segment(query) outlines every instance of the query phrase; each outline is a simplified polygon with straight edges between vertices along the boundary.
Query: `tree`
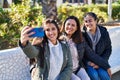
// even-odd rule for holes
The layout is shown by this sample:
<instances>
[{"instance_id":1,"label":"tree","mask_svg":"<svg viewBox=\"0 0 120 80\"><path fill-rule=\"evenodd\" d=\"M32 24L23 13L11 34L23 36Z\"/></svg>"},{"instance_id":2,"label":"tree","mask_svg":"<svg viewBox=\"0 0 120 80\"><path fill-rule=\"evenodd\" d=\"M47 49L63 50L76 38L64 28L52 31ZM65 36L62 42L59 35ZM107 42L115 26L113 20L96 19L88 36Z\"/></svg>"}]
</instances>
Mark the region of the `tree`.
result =
<instances>
[{"instance_id":1,"label":"tree","mask_svg":"<svg viewBox=\"0 0 120 80\"><path fill-rule=\"evenodd\" d=\"M56 1L58 0L31 0L33 1L33 5L30 5L34 7L35 5L36 7L35 3L39 3L37 4L42 5L42 11L43 15L47 18L51 18L57 20L58 22L57 14L57 10ZM27 0L13 0L16 1L22 1L22 2Z\"/></svg>"},{"instance_id":2,"label":"tree","mask_svg":"<svg viewBox=\"0 0 120 80\"><path fill-rule=\"evenodd\" d=\"M42 2L42 12L46 17L47 18L51 18L57 20L57 11L56 0L42 0L41 4Z\"/></svg>"}]
</instances>

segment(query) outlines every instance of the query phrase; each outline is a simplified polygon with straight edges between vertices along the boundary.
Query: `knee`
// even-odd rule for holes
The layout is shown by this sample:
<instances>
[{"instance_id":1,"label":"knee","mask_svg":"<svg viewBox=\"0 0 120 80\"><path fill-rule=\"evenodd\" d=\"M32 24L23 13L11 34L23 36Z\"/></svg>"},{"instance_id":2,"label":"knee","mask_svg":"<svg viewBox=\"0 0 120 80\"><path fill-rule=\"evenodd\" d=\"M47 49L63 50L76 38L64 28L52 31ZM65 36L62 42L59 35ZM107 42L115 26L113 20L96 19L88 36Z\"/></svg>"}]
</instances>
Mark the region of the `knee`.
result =
<instances>
[{"instance_id":1,"label":"knee","mask_svg":"<svg viewBox=\"0 0 120 80\"><path fill-rule=\"evenodd\" d=\"M84 80L91 80L90 77L86 77L88 78L84 78Z\"/></svg>"},{"instance_id":2,"label":"knee","mask_svg":"<svg viewBox=\"0 0 120 80\"><path fill-rule=\"evenodd\" d=\"M91 80L99 80L99 78L97 70L92 67L88 67L87 70L87 72Z\"/></svg>"},{"instance_id":3,"label":"knee","mask_svg":"<svg viewBox=\"0 0 120 80\"><path fill-rule=\"evenodd\" d=\"M98 80L99 78L97 73L92 73L89 75L92 80Z\"/></svg>"},{"instance_id":4,"label":"knee","mask_svg":"<svg viewBox=\"0 0 120 80\"><path fill-rule=\"evenodd\" d=\"M81 80L78 76L72 73L71 80Z\"/></svg>"},{"instance_id":5,"label":"knee","mask_svg":"<svg viewBox=\"0 0 120 80\"><path fill-rule=\"evenodd\" d=\"M90 73L90 71L88 74L90 78L89 80L91 79L92 80L99 80L99 78L98 73L93 71L93 72Z\"/></svg>"},{"instance_id":6,"label":"knee","mask_svg":"<svg viewBox=\"0 0 120 80\"><path fill-rule=\"evenodd\" d=\"M80 78L76 77L72 78L70 79L72 80L82 80Z\"/></svg>"},{"instance_id":7,"label":"knee","mask_svg":"<svg viewBox=\"0 0 120 80\"><path fill-rule=\"evenodd\" d=\"M107 71L103 69L102 71L101 68L98 72L100 79L105 80L110 80L110 76L108 75Z\"/></svg>"}]
</instances>

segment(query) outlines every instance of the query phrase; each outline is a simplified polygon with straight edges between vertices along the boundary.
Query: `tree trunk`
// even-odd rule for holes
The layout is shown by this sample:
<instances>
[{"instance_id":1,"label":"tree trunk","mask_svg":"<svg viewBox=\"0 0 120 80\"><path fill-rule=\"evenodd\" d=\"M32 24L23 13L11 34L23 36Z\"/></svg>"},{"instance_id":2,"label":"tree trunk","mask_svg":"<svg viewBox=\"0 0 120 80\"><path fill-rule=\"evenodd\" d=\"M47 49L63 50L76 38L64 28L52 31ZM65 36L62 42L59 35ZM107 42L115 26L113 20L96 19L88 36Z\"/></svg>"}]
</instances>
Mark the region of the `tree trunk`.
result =
<instances>
[{"instance_id":1,"label":"tree trunk","mask_svg":"<svg viewBox=\"0 0 120 80\"><path fill-rule=\"evenodd\" d=\"M4 0L3 1L3 6L1 7L5 8L8 8L8 2Z\"/></svg>"},{"instance_id":2,"label":"tree trunk","mask_svg":"<svg viewBox=\"0 0 120 80\"><path fill-rule=\"evenodd\" d=\"M108 0L106 0L106 4L108 4Z\"/></svg>"},{"instance_id":3,"label":"tree trunk","mask_svg":"<svg viewBox=\"0 0 120 80\"><path fill-rule=\"evenodd\" d=\"M92 0L92 3L95 4L96 0Z\"/></svg>"},{"instance_id":4,"label":"tree trunk","mask_svg":"<svg viewBox=\"0 0 120 80\"><path fill-rule=\"evenodd\" d=\"M33 0L33 6L35 6L36 0Z\"/></svg>"},{"instance_id":5,"label":"tree trunk","mask_svg":"<svg viewBox=\"0 0 120 80\"><path fill-rule=\"evenodd\" d=\"M57 11L56 0L42 0L42 12L46 17L47 18L51 18L56 20L57 18Z\"/></svg>"},{"instance_id":6,"label":"tree trunk","mask_svg":"<svg viewBox=\"0 0 120 80\"><path fill-rule=\"evenodd\" d=\"M72 3L74 3L74 0L72 0Z\"/></svg>"}]
</instances>

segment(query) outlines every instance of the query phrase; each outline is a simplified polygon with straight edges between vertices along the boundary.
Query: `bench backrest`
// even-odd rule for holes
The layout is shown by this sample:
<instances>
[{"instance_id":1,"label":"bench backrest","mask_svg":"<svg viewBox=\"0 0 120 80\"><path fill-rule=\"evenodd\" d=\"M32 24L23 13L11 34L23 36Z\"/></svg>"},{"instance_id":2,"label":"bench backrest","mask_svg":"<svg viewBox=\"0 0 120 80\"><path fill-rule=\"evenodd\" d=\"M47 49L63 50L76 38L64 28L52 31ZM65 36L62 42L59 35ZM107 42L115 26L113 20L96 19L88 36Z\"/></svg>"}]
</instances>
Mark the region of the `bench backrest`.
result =
<instances>
[{"instance_id":1,"label":"bench backrest","mask_svg":"<svg viewBox=\"0 0 120 80\"><path fill-rule=\"evenodd\" d=\"M21 49L22 48L16 47L18 48L9 49L0 51L0 80L31 80L30 77L30 72L29 74L30 71L29 60L26 56Z\"/></svg>"},{"instance_id":2,"label":"bench backrest","mask_svg":"<svg viewBox=\"0 0 120 80\"><path fill-rule=\"evenodd\" d=\"M110 57L109 62L111 66L112 74L116 73L116 72L120 71L120 27L116 27L108 29L110 36L112 44L112 53Z\"/></svg>"}]
</instances>

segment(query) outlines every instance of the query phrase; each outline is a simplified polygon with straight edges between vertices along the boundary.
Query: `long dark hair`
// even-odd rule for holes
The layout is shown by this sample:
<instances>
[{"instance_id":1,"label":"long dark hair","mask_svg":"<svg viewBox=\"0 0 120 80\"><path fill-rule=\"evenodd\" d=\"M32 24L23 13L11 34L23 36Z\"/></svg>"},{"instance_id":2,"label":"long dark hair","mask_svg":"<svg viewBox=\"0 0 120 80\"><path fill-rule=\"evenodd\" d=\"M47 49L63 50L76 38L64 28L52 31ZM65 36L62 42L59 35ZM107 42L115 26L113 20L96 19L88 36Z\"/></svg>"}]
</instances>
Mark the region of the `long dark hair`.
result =
<instances>
[{"instance_id":1,"label":"long dark hair","mask_svg":"<svg viewBox=\"0 0 120 80\"><path fill-rule=\"evenodd\" d=\"M62 26L60 32L62 33L63 31L66 35L65 29L65 25L67 21L67 20L72 19L76 22L77 26L77 29L71 37L74 42L77 43L81 43L83 41L82 36L82 34L80 26L80 22L78 18L74 16L68 16L70 17L66 18Z\"/></svg>"}]
</instances>

